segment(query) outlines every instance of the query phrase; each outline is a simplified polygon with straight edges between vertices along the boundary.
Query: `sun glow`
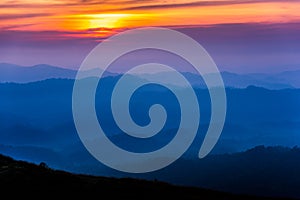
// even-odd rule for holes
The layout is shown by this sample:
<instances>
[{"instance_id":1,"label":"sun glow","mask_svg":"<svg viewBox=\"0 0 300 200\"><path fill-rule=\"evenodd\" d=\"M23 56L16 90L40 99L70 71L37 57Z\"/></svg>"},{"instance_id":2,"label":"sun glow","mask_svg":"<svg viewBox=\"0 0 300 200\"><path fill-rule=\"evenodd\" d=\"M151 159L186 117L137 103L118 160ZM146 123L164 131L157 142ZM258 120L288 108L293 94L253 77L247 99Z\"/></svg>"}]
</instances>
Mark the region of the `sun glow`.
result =
<instances>
[{"instance_id":1,"label":"sun glow","mask_svg":"<svg viewBox=\"0 0 300 200\"><path fill-rule=\"evenodd\" d=\"M89 15L85 15L88 19L89 17L88 23L87 25L89 29L100 28L118 28L122 26L125 20L133 16L131 15L133 14L93 14Z\"/></svg>"},{"instance_id":2,"label":"sun glow","mask_svg":"<svg viewBox=\"0 0 300 200\"><path fill-rule=\"evenodd\" d=\"M108 36L114 33L114 30L126 28L131 28L138 27L142 26L146 24L153 24L157 17L153 14L135 13L104 13L100 14L85 14L69 15L64 17L60 17L61 21L60 24L56 24L57 28L59 26L61 30L70 31L81 31L85 32L85 35L96 37Z\"/></svg>"},{"instance_id":3,"label":"sun glow","mask_svg":"<svg viewBox=\"0 0 300 200\"><path fill-rule=\"evenodd\" d=\"M134 13L136 14L122 13L103 13L101 14L89 14L69 15L64 17L60 24L61 29L65 30L80 31L86 30L93 31L98 29L105 30L123 28L135 27L143 25L145 23L155 20L155 16L147 14L140 14Z\"/></svg>"}]
</instances>

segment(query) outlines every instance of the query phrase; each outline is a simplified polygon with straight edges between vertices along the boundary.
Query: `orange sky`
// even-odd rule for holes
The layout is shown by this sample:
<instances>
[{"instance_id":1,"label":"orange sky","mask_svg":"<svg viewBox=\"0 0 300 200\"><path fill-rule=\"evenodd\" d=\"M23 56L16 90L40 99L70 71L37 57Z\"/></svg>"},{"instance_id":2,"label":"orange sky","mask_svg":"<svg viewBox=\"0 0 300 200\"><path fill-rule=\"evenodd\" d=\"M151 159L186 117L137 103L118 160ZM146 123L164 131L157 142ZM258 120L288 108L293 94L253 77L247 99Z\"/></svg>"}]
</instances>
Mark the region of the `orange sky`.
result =
<instances>
[{"instance_id":1,"label":"orange sky","mask_svg":"<svg viewBox=\"0 0 300 200\"><path fill-rule=\"evenodd\" d=\"M291 69L299 69L299 58L300 0L0 0L0 62L4 62L30 66L43 63L64 67L77 69L84 58L99 41L125 29L146 26L165 26L183 32L205 46L218 65L222 65L222 69L235 72L280 71L285 71L287 66ZM230 25L219 25L224 23Z\"/></svg>"},{"instance_id":2,"label":"orange sky","mask_svg":"<svg viewBox=\"0 0 300 200\"><path fill-rule=\"evenodd\" d=\"M84 31L84 30L101 28L98 33L107 34L111 28L128 28L144 26L204 25L226 23L266 22L276 23L283 22L300 21L300 1L296 0L251 0L246 2L245 0L208 0L204 1L182 0L155 0L151 1L127 0L112 0L108 1L86 0L4 0L0 1L0 30L20 30L39 31L43 30L58 31Z\"/></svg>"}]
</instances>

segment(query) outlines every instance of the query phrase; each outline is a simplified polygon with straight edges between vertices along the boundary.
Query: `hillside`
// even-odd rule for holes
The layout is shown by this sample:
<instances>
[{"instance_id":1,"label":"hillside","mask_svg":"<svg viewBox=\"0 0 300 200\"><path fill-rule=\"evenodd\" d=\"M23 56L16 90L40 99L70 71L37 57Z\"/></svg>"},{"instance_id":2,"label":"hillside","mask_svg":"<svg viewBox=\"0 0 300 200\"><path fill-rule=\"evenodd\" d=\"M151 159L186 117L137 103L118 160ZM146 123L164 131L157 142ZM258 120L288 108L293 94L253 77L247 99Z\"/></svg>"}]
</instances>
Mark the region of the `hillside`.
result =
<instances>
[{"instance_id":1,"label":"hillside","mask_svg":"<svg viewBox=\"0 0 300 200\"><path fill-rule=\"evenodd\" d=\"M2 145L25 146L37 146L65 152L82 148L74 125L72 113L72 98L73 80L56 79L25 84L5 83L0 84L0 127L1 131L0 140ZM299 132L300 128L300 89L269 90L256 87L249 87L244 89L235 89L227 88L227 113L226 122L219 142L214 149L214 153L239 152L261 144L271 146L277 145L293 147L300 144ZM130 110L134 120L139 124L149 124L148 111L149 106L155 104L161 104L165 107L169 117L166 123L165 132L177 129L179 122L179 106L174 96L167 91L160 88L148 86L136 92L131 101L131 105L135 105ZM108 135L122 133L115 123L110 108L110 99L113 86L117 80L116 76L102 79L104 89L97 92L96 107L99 120ZM207 89L197 89L196 94L199 101L201 116L198 143L195 143L195 153L199 149L210 120L210 99ZM139 151L149 151L153 148L164 146L171 138L171 136L145 142L138 146ZM120 134L110 138L122 147L136 147L137 141L123 134Z\"/></svg>"},{"instance_id":2,"label":"hillside","mask_svg":"<svg viewBox=\"0 0 300 200\"><path fill-rule=\"evenodd\" d=\"M0 83L0 153L7 155L19 160L24 160L35 163L45 162L52 168L83 174L90 174L99 176L126 177L151 180L159 180L178 185L193 186L231 193L263 196L300 198L300 161L300 149L293 146L299 146L300 114L300 89L290 89L272 90L251 86L243 89L227 88L227 119L221 137L210 156L200 160L196 157L200 147L210 119L210 98L207 90L199 88L195 90L201 109L201 116L200 127L194 142L185 154L177 161L166 168L156 172L139 175L119 173L103 165L91 156L80 141L75 128L72 116L72 96L73 80L61 79L51 79L42 81L23 84L19 83ZM139 124L145 124L149 123L148 114L149 105L159 103L165 107L169 117L162 132L149 140L137 140L121 132L115 124L109 106L112 89L119 77L115 76L102 79L96 95L96 108L99 121L105 130L109 138L118 146L130 151L143 152L150 152L163 146L171 140L179 123L179 107L171 93L154 85L142 88L132 96L130 111L134 120ZM48 170L34 166L27 168L20 167L18 163L16 167L11 169L6 165L0 170L1 182L1 191L22 190L36 191L55 190L60 192L69 191L91 191L100 194L127 195L123 190L130 188L136 196L138 191L150 198L156 198L161 189L155 189L157 182L127 182L133 179L113 179L116 183L109 179L104 181L95 177L77 176L58 171ZM181 197L177 190L168 185L162 192L166 195L170 195L175 189L174 196ZM257 145L274 146L284 146L289 148L266 147L260 146L246 152ZM140 188L140 185L149 185L150 189ZM116 194L114 190L121 191ZM44 170L41 174L38 170ZM196 191L195 197L199 196Z\"/></svg>"},{"instance_id":3,"label":"hillside","mask_svg":"<svg viewBox=\"0 0 300 200\"><path fill-rule=\"evenodd\" d=\"M30 197L39 196L54 195L59 193L61 195L67 194L73 196L80 194L84 194L88 196L97 194L112 199L118 198L139 199L155 199L163 197L182 199L268 199L251 196L234 195L227 193L219 192L197 188L176 186L154 180L155 181L149 181L137 179L125 178L120 179L112 178L91 176L72 174L67 172L54 170L47 167L45 163L38 165L22 161L13 160L12 158L0 155L0 185L2 196L5 192L9 192L12 196L15 194L17 195L22 193L23 198L28 195ZM18 191L17 193L11 193L11 191Z\"/></svg>"}]
</instances>

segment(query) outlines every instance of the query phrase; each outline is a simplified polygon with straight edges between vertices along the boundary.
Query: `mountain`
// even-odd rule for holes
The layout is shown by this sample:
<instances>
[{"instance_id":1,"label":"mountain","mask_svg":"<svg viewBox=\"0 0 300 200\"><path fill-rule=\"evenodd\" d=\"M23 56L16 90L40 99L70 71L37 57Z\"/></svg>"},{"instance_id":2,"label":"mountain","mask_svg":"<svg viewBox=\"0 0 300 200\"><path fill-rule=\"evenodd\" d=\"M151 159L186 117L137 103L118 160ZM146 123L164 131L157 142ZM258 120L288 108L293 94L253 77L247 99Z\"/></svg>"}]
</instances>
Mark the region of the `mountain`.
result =
<instances>
[{"instance_id":1,"label":"mountain","mask_svg":"<svg viewBox=\"0 0 300 200\"><path fill-rule=\"evenodd\" d=\"M295 78L292 80L290 80L289 77L296 77L292 72L285 72L284 75L285 78L282 78L284 74L276 74L272 75L266 74L237 74L225 71L220 73L224 82L225 87L236 88L245 88L252 85L253 86L261 87L269 89L278 89L295 88L299 88L300 84L296 81L299 80ZM173 72L162 72L154 74L146 74L138 75L142 78L160 81L158 82L161 83L180 86L176 81L175 76L171 76ZM197 74L188 72L183 72L183 74L192 86L202 88L207 87L202 77ZM217 74L207 74L206 77L213 78Z\"/></svg>"},{"instance_id":2,"label":"mountain","mask_svg":"<svg viewBox=\"0 0 300 200\"><path fill-rule=\"evenodd\" d=\"M0 83L0 152L20 160L24 160L36 163L44 162L52 168L78 173L106 176L139 178L152 180L156 179L180 185L188 185L234 193L247 194L262 196L291 197L300 198L299 189L299 161L300 153L299 148L293 146L299 145L300 115L300 89L291 88L287 89L273 90L252 86L245 88L226 88L227 100L227 116L224 128L220 138L210 155L202 160L198 159L197 155L210 121L211 105L208 91L204 88L196 88L195 92L198 97L201 115L199 130L194 141L186 153L177 161L166 168L156 172L139 175L118 172L102 164L90 155L81 142L77 134L73 120L72 111L72 92L74 80L70 79L49 79L41 81L28 83ZM110 108L112 89L121 76L109 76L100 80L101 83L97 89L95 102L98 120L101 126L111 141L121 148L136 152L150 152L165 145L175 136L180 120L180 110L175 96L165 88L154 85L149 85L141 88L132 95L129 106L131 115L134 121L141 125L150 123L148 112L150 106L157 103L163 105L168 115L166 123L161 132L153 137L144 140L131 137L121 131L114 121ZM253 149L257 145L274 146L281 145L289 148L259 146Z\"/></svg>"},{"instance_id":3,"label":"mountain","mask_svg":"<svg viewBox=\"0 0 300 200\"><path fill-rule=\"evenodd\" d=\"M300 88L296 86L290 81L289 75L288 75L285 80L281 79L279 75L277 74L265 74L261 73L255 74L238 74L227 72L222 72L222 76L224 81L224 83L227 87L244 88L245 88L252 85L252 86L261 87L269 89L277 89L296 88ZM289 71L285 73L289 74Z\"/></svg>"},{"instance_id":4,"label":"mountain","mask_svg":"<svg viewBox=\"0 0 300 200\"><path fill-rule=\"evenodd\" d=\"M77 72L76 70L73 70L54 66L43 64L32 66L25 67L12 64L4 63L0 63L0 83L10 82L21 83L26 83L56 78L59 79L75 79ZM95 73L99 73L99 69L93 69L83 72L84 76L90 76L92 77ZM107 72L104 76L113 76L116 74Z\"/></svg>"},{"instance_id":5,"label":"mountain","mask_svg":"<svg viewBox=\"0 0 300 200\"><path fill-rule=\"evenodd\" d=\"M249 74L237 74L229 72L221 72L222 77L224 81L225 87L241 88L245 88L251 85L259 87L263 87L269 89L300 88L300 71L287 71L282 73L272 74L255 73ZM48 65L37 65L29 67L24 67L16 65L4 63L0 63L0 83L9 82L21 83L25 83L44 80L53 78L70 79L75 79L77 71ZM144 79L159 80L163 83L173 84L177 84L176 80L174 80L174 76L171 76L172 72L159 72L155 74L140 74L139 77ZM183 74L189 81L194 87L205 87L205 84L202 78L197 74L192 73L188 72L183 72ZM92 77L102 69L92 69L83 72L83 77ZM109 72L105 72L104 77L112 76L116 76L120 74ZM213 77L216 74L208 74L207 76Z\"/></svg>"},{"instance_id":6,"label":"mountain","mask_svg":"<svg viewBox=\"0 0 300 200\"><path fill-rule=\"evenodd\" d=\"M292 86L296 88L300 88L300 70L295 70L297 71L288 71L277 74L276 73L276 77L284 82L289 82Z\"/></svg>"},{"instance_id":7,"label":"mountain","mask_svg":"<svg viewBox=\"0 0 300 200\"><path fill-rule=\"evenodd\" d=\"M0 63L0 82L13 82L22 83L38 81L53 78L60 78L73 79L76 75L77 72L74 70L66 69L52 66L43 64L41 65L37 65L29 67L24 67L16 65L4 63Z\"/></svg>"},{"instance_id":8,"label":"mountain","mask_svg":"<svg viewBox=\"0 0 300 200\"><path fill-rule=\"evenodd\" d=\"M67 151L71 154L84 148L80 142L73 120L72 111L72 92L74 80L58 79L50 79L42 81L24 84L10 83L0 83L0 140L3 145L44 147L62 153ZM227 115L225 125L219 141L215 147L213 153L230 153L242 151L261 144L268 145L280 145L292 147L300 144L299 132L300 128L300 89L293 89L271 90L252 86L244 89L227 88ZM123 133L115 123L109 106L112 89L119 77L107 77L101 80L101 86L96 95L96 107L98 118L103 128L112 141L125 148L137 149L141 152L149 151L164 146L175 135L180 119L180 112L178 103L173 95L165 89L155 86L143 87L132 96L130 112L134 120L139 124L149 124L149 117L148 112L149 106L158 103L165 107L169 117L163 130L155 137L142 142L134 139ZM210 121L210 100L208 90L199 88L195 90L199 102L201 119L196 141L186 156L196 156ZM34 154L28 152L27 160Z\"/></svg>"},{"instance_id":9,"label":"mountain","mask_svg":"<svg viewBox=\"0 0 300 200\"><path fill-rule=\"evenodd\" d=\"M125 178L114 178L91 176L75 174L51 169L43 162L38 165L22 161L13 160L12 158L0 155L0 182L1 194L5 195L9 194L10 198L22 192L22 198L30 197L31 198L35 197L50 196L65 195L69 197L76 197L78 195L84 195L85 198L100 195L105 198L116 199L155 199L165 197L170 199L174 198L187 199L255 199L272 199L253 196L239 195L235 195L228 193L193 187L187 187L172 185L167 183L154 180L155 181L148 181L139 179ZM11 191L19 191L16 193Z\"/></svg>"}]
</instances>

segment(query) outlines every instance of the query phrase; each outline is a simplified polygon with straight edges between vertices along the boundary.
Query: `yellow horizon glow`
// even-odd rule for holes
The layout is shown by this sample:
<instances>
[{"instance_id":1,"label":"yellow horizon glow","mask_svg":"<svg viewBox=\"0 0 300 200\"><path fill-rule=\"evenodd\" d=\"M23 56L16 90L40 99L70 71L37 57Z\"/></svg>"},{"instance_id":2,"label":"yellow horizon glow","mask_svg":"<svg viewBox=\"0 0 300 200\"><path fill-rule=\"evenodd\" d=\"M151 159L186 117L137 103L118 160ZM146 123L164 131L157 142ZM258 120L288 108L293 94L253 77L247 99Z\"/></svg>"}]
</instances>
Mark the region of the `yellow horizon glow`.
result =
<instances>
[{"instance_id":1,"label":"yellow horizon glow","mask_svg":"<svg viewBox=\"0 0 300 200\"><path fill-rule=\"evenodd\" d=\"M84 15L85 17L90 18L88 21L88 25L85 25L89 28L88 29L102 28L107 28L111 29L114 28L118 28L122 26L122 21L127 18L128 18L133 15L131 14L92 14L88 15Z\"/></svg>"},{"instance_id":2,"label":"yellow horizon glow","mask_svg":"<svg viewBox=\"0 0 300 200\"><path fill-rule=\"evenodd\" d=\"M121 13L104 13L100 14L89 14L71 15L63 17L59 26L61 29L68 30L73 30L77 31L98 29L116 29L120 28L136 26L140 24L137 23L142 19L143 23L147 21L149 22L151 19L153 22L154 17L146 14Z\"/></svg>"}]
</instances>

